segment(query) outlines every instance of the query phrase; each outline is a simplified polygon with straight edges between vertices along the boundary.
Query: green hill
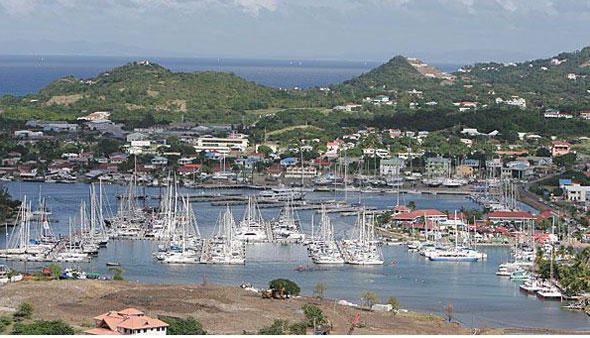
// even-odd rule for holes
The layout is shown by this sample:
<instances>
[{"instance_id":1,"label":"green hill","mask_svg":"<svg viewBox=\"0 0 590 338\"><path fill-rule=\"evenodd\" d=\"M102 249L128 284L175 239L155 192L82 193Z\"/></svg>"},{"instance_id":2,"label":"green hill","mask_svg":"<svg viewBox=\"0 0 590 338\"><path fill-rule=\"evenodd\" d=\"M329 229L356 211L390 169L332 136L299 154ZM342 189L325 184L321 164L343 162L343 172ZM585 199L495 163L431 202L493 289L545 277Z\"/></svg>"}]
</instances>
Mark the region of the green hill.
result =
<instances>
[{"instance_id":1,"label":"green hill","mask_svg":"<svg viewBox=\"0 0 590 338\"><path fill-rule=\"evenodd\" d=\"M141 120L152 114L156 120L187 120L201 122L259 122L259 126L282 128L304 124L301 119L305 117L305 122L326 129L326 120L331 124L387 124L391 126L436 129L460 124L492 130L522 130L555 133L562 129L564 133L583 133L590 123L576 119L568 121L547 121L542 114L545 109L554 108L570 112L590 109L590 46L579 51L559 54L553 58L535 60L514 64L482 63L466 66L459 72L446 74L418 60L397 56L373 70L342 83L330 86L330 91L311 88L304 90L270 88L248 81L229 73L208 71L198 72L172 72L156 64L131 63L89 79L61 78L49 84L38 93L20 97L8 95L0 98L0 114L6 119L73 119L93 111L110 111L114 120L122 121ZM396 104L376 105L365 103L360 111L342 113L325 109L348 102L362 103L364 97L387 94ZM526 99L526 109L496 103L497 98L510 99L511 95ZM454 103L462 101L477 101L477 108L462 113ZM322 108L300 111L299 108Z\"/></svg>"},{"instance_id":2,"label":"green hill","mask_svg":"<svg viewBox=\"0 0 590 338\"><path fill-rule=\"evenodd\" d=\"M515 64L481 63L470 66L464 67L465 72L455 74L473 81L476 86L493 89L496 95L518 95L527 99L532 107L552 107L567 110L586 108L590 107L590 55L590 46L579 51L562 53L552 58L527 61Z\"/></svg>"},{"instance_id":3,"label":"green hill","mask_svg":"<svg viewBox=\"0 0 590 338\"><path fill-rule=\"evenodd\" d=\"M37 94L20 97L6 96L0 101L0 105L5 111L5 116L12 116L20 118L54 116L58 118L75 118L93 111L111 111L114 119L121 120L140 119L148 113L169 120L177 120L183 117L187 119L198 120L232 122L241 120L244 111L277 107L304 107L321 105L322 97L315 92L289 91L262 86L228 73L208 71L187 73L181 72L172 72L156 64L131 63L90 79L62 78L50 83Z\"/></svg>"}]
</instances>

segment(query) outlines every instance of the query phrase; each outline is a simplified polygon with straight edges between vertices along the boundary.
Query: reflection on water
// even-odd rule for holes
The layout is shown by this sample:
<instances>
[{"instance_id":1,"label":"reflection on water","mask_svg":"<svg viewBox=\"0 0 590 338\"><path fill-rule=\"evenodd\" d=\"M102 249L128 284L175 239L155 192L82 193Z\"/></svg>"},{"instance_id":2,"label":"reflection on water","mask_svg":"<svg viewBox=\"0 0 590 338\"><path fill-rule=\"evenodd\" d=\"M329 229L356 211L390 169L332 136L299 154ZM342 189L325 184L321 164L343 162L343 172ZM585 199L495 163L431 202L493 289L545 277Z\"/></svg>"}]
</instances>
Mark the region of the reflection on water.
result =
<instances>
[{"instance_id":1,"label":"reflection on water","mask_svg":"<svg viewBox=\"0 0 590 338\"><path fill-rule=\"evenodd\" d=\"M441 314L449 302L453 304L456 317L464 326L541 327L572 329L587 329L590 323L585 314L561 310L559 302L543 301L520 293L516 284L494 275L498 264L510 257L506 248L485 248L489 260L475 263L431 262L416 254L408 253L405 247L384 247L384 258L386 263L382 266L320 266L312 271L296 272L295 267L302 265L312 265L303 246L293 245L267 244L250 245L247 249L247 262L245 266L188 265L162 265L151 256L158 243L149 241L113 241L89 264L81 266L85 269L102 273L108 273L105 263L110 260L122 262L126 279L157 283L219 283L237 285L245 280L263 288L272 278L290 278L298 283L305 294L310 294L314 283L323 282L328 285L327 296L336 299L345 299L359 304L362 293L369 290L374 291L383 302L390 296L396 296L404 307L413 310ZM49 206L60 223L54 225L57 231L66 232L67 218L77 215L80 199L88 197L88 186L84 184L61 185L57 184L43 184L42 193L47 196ZM462 207L472 208L479 207L466 197L454 196L404 195L404 204L413 199L419 208L431 208L454 210ZM197 219L203 235L208 236L213 230L215 220L222 207L213 207L207 203L195 203ZM19 198L23 193L36 202L39 184L26 183L7 183L10 193ZM395 204L396 197L391 195L363 194L360 199L364 204L384 208ZM343 217L335 214L331 216L338 236L344 236L352 227L356 217ZM308 199L341 199L344 195L340 193L308 193ZM116 186L105 186L105 191L110 197L108 203L114 210L117 206L113 194L123 188ZM310 233L311 211L299 213L305 233ZM278 215L279 209L262 209L263 217L268 218ZM242 205L234 208L236 217L241 217ZM4 245L3 228L0 233L0 245ZM357 201L359 196L349 193L349 198ZM160 189L147 189L151 193L157 194Z\"/></svg>"}]
</instances>

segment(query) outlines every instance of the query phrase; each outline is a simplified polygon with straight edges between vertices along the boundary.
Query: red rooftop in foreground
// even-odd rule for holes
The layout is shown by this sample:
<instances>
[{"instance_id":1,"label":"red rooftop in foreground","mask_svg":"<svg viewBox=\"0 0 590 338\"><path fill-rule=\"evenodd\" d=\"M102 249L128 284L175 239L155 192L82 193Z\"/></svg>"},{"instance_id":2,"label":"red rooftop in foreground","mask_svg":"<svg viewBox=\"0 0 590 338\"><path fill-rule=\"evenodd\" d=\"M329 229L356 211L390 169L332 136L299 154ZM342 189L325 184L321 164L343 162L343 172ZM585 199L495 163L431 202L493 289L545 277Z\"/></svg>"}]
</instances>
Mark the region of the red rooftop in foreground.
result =
<instances>
[{"instance_id":1,"label":"red rooftop in foreground","mask_svg":"<svg viewBox=\"0 0 590 338\"><path fill-rule=\"evenodd\" d=\"M166 335L168 324L160 320L145 316L144 312L134 308L129 308L119 311L113 311L94 317L96 327L85 331L86 334L93 335L135 335L139 334L148 335Z\"/></svg>"}]
</instances>

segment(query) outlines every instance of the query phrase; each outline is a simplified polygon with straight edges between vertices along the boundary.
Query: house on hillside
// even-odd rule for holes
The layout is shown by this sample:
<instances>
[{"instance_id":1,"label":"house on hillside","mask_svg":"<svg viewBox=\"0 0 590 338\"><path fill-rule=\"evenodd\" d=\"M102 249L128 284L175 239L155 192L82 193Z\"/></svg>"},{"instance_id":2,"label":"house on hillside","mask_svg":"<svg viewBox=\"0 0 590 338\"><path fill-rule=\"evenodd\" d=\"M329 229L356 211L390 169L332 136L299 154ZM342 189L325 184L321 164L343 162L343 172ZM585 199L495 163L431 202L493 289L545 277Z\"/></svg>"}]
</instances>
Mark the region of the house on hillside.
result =
<instances>
[{"instance_id":1,"label":"house on hillside","mask_svg":"<svg viewBox=\"0 0 590 338\"><path fill-rule=\"evenodd\" d=\"M143 312L134 308L129 308L119 311L110 311L101 315L94 317L95 324L95 328L83 332L89 335L166 335L169 324L157 319L146 316Z\"/></svg>"},{"instance_id":2,"label":"house on hillside","mask_svg":"<svg viewBox=\"0 0 590 338\"><path fill-rule=\"evenodd\" d=\"M565 155L569 153L570 152L571 144L567 142L557 141L553 141L552 144L552 156L555 157Z\"/></svg>"}]
</instances>

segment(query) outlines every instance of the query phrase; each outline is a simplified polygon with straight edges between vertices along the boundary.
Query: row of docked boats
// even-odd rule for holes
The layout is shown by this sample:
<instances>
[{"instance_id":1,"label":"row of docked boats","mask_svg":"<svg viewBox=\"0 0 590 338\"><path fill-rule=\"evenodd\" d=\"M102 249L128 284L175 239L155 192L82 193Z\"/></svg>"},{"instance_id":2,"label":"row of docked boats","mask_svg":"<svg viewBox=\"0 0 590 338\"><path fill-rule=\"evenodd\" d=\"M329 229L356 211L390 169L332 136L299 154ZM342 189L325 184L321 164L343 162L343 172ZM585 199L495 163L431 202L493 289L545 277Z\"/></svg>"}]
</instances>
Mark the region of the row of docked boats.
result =
<instances>
[{"instance_id":1,"label":"row of docked boats","mask_svg":"<svg viewBox=\"0 0 590 338\"><path fill-rule=\"evenodd\" d=\"M96 187L91 184L89 208L85 200L81 202L78 218L69 220L67 236L56 236L52 231L48 219L51 212L46 208L45 200L40 198L40 202L36 211L32 211L32 207L26 196L23 199L15 223L10 232L6 228L7 239L5 248L0 250L0 258L16 261L43 262L88 262L92 256L98 254L99 249L106 246L109 238L105 227L101 206L102 198L98 201Z\"/></svg>"},{"instance_id":2,"label":"row of docked boats","mask_svg":"<svg viewBox=\"0 0 590 338\"><path fill-rule=\"evenodd\" d=\"M425 235L426 239L423 241L411 241L407 243L409 252L416 252L432 261L470 262L475 262L487 259L487 254L476 249L468 228L468 224L459 218L455 211L455 217L451 220L447 221L446 226L454 231L454 244L449 243L450 241L443 242L442 236L440 232L440 222L436 221L430 222L432 229L425 229Z\"/></svg>"},{"instance_id":3,"label":"row of docked boats","mask_svg":"<svg viewBox=\"0 0 590 338\"><path fill-rule=\"evenodd\" d=\"M334 230L333 225L324 207L322 208L319 225L319 231L314 234L314 225L312 219L312 232L311 239L306 242L308 253L312 261L316 264L341 264L364 265L382 265L384 261L380 242L375 235L374 217L363 212L359 212L354 230L351 237L337 242L334 237Z\"/></svg>"}]
</instances>

